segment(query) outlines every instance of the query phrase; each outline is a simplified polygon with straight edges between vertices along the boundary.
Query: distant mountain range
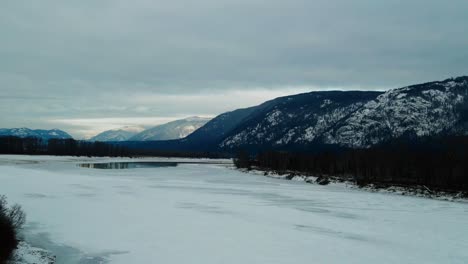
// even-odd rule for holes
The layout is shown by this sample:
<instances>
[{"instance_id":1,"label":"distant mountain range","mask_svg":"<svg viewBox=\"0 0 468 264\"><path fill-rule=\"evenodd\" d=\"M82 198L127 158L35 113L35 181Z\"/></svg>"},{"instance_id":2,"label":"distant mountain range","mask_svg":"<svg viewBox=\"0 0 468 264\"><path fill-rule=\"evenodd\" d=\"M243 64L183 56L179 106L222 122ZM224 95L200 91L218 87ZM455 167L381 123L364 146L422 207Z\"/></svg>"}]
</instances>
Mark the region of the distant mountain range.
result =
<instances>
[{"instance_id":1,"label":"distant mountain range","mask_svg":"<svg viewBox=\"0 0 468 264\"><path fill-rule=\"evenodd\" d=\"M72 138L69 134L61 130L56 129L48 130L37 129L21 128L1 128L0 131L0 136L14 136L22 138L33 137L40 138L44 140L55 139L67 139Z\"/></svg>"},{"instance_id":2,"label":"distant mountain range","mask_svg":"<svg viewBox=\"0 0 468 264\"><path fill-rule=\"evenodd\" d=\"M145 130L141 128L137 129L130 127L105 131L90 139L90 141L114 142L123 141L146 141L167 140L184 138L192 133L199 128L206 124L211 119L200 117L191 117L182 119L159 125Z\"/></svg>"},{"instance_id":3,"label":"distant mountain range","mask_svg":"<svg viewBox=\"0 0 468 264\"><path fill-rule=\"evenodd\" d=\"M468 135L468 77L459 77L445 80L409 86L384 92L376 91L319 91L276 98L259 105L224 113L210 120L205 118L194 117L178 120L137 133L126 129L107 131L96 136L92 140L120 142L116 143L127 147L153 151L225 152L232 153L240 149L245 149L254 152L270 149L312 151L325 146L333 146L353 148L364 148L401 138L413 140L428 136ZM56 138L72 138L69 134L60 130L33 130L25 128L0 129L0 136L37 137L45 139Z\"/></svg>"},{"instance_id":4,"label":"distant mountain range","mask_svg":"<svg viewBox=\"0 0 468 264\"><path fill-rule=\"evenodd\" d=\"M468 135L468 77L459 77L445 80L415 85L383 92L373 91L319 91L277 98L254 107L232 111L219 115L187 137L179 140L155 141L143 144L136 142L125 143L128 147L174 151L219 151L232 152L242 148L257 151L264 149L292 150L294 149L311 150L315 147L324 145L357 148L365 148L397 138L416 138L425 136Z\"/></svg>"},{"instance_id":5,"label":"distant mountain range","mask_svg":"<svg viewBox=\"0 0 468 264\"><path fill-rule=\"evenodd\" d=\"M159 125L149 129L143 131L129 138L129 141L147 141L164 140L177 139L184 138L206 124L211 118L195 117L190 117L185 119L177 120L173 121L165 124Z\"/></svg>"},{"instance_id":6,"label":"distant mountain range","mask_svg":"<svg viewBox=\"0 0 468 264\"><path fill-rule=\"evenodd\" d=\"M89 139L89 141L99 141L103 142L118 141L125 141L136 135L140 132L144 130L144 128L140 127L122 127L124 128L109 130L105 131Z\"/></svg>"}]
</instances>

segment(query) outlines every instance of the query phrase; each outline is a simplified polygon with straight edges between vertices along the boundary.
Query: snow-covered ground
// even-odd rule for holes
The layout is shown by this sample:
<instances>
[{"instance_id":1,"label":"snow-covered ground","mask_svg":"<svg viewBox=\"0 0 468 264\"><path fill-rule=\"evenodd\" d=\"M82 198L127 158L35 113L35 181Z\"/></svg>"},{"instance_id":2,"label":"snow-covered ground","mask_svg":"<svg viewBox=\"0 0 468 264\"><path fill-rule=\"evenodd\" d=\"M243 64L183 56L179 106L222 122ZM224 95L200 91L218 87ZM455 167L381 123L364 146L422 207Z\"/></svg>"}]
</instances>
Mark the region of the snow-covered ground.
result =
<instances>
[{"instance_id":1,"label":"snow-covered ground","mask_svg":"<svg viewBox=\"0 0 468 264\"><path fill-rule=\"evenodd\" d=\"M53 253L44 249L40 248L33 247L29 244L23 241L21 241L18 246L13 257L12 264L54 264L56 261L55 257Z\"/></svg>"},{"instance_id":2,"label":"snow-covered ground","mask_svg":"<svg viewBox=\"0 0 468 264\"><path fill-rule=\"evenodd\" d=\"M360 191L337 185L323 186L294 181L287 181L239 172L220 165L200 164L184 164L177 167L118 170L105 170L82 168L76 165L82 161L109 161L110 159L97 159L62 157L0 156L0 194L5 194L11 203L20 203L27 213L28 220L24 233L25 240L33 246L52 251L57 257L57 263L225 263L254 263L259 264L288 263L468 263L468 204Z\"/></svg>"}]
</instances>

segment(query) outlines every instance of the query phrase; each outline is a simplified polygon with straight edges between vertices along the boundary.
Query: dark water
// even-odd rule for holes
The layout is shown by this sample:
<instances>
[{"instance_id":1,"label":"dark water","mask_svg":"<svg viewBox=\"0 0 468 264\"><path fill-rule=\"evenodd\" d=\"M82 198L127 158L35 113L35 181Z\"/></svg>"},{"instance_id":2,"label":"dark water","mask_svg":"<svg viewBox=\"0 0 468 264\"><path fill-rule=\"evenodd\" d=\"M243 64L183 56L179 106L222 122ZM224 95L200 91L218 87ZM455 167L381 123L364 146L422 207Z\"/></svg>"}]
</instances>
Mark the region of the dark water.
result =
<instances>
[{"instance_id":1,"label":"dark water","mask_svg":"<svg viewBox=\"0 0 468 264\"><path fill-rule=\"evenodd\" d=\"M178 162L109 162L107 163L87 163L79 164L80 167L96 169L125 169L146 168L170 167L176 167L178 164Z\"/></svg>"}]
</instances>

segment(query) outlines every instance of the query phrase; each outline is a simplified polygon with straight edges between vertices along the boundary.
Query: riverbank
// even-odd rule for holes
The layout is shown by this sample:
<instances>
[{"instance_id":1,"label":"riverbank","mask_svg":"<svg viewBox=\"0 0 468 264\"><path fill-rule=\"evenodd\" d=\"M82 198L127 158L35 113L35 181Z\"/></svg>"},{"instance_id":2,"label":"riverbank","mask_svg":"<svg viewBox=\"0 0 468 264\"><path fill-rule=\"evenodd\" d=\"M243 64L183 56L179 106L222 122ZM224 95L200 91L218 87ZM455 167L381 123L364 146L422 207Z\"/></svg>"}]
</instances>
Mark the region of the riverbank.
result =
<instances>
[{"instance_id":1,"label":"riverbank","mask_svg":"<svg viewBox=\"0 0 468 264\"><path fill-rule=\"evenodd\" d=\"M15 251L12 262L11 260L9 264L52 264L56 263L56 257L50 252L46 250L32 246L25 241L21 241L18 246L18 247Z\"/></svg>"},{"instance_id":2,"label":"riverbank","mask_svg":"<svg viewBox=\"0 0 468 264\"><path fill-rule=\"evenodd\" d=\"M363 190L368 192L385 193L406 196L410 196L455 202L464 202L468 203L468 192L445 190L434 190L427 187L418 185L416 186L408 186L385 184L369 184L362 186L359 185L354 181L350 179L345 179L338 177L328 176L330 177L321 177L306 175L300 172L291 171L279 172L255 167L250 170L242 169L238 169L242 172L274 178L286 180L301 181L311 184L324 185L330 185L342 186L347 188Z\"/></svg>"}]
</instances>

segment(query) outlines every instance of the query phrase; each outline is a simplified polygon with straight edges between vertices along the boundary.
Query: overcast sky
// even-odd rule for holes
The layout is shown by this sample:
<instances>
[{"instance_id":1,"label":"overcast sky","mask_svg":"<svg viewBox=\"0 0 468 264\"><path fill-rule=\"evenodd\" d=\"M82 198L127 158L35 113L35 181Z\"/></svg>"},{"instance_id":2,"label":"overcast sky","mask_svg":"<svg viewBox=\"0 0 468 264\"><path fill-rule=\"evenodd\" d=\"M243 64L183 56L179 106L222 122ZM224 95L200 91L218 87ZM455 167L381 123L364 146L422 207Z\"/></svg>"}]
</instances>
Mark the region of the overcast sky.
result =
<instances>
[{"instance_id":1,"label":"overcast sky","mask_svg":"<svg viewBox=\"0 0 468 264\"><path fill-rule=\"evenodd\" d=\"M468 1L464 0L230 0L88 0L72 1L50 0L2 0L0 6L0 127L60 128L79 138L87 137L106 129L129 125L142 125L149 126L186 116L214 116L222 112L253 105L278 96L314 90L335 89L386 89L462 75L468 75Z\"/></svg>"}]
</instances>

